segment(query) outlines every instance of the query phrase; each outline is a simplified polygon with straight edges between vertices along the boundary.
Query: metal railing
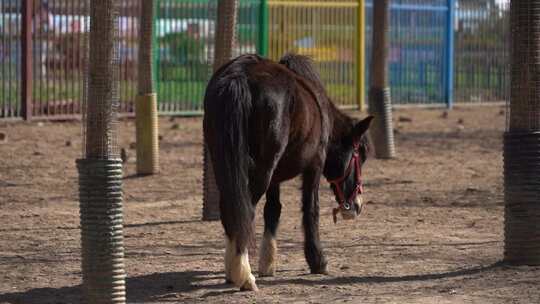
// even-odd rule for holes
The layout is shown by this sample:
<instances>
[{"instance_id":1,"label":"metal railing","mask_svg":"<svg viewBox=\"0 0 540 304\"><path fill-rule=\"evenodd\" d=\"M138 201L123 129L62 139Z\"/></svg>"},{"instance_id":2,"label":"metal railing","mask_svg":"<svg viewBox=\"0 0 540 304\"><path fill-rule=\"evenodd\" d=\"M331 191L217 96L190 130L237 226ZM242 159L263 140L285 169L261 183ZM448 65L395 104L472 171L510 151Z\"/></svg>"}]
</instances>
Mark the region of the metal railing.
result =
<instances>
[{"instance_id":1,"label":"metal railing","mask_svg":"<svg viewBox=\"0 0 540 304\"><path fill-rule=\"evenodd\" d=\"M359 68L359 39L363 37L358 31L363 22L358 20L359 6L360 2L356 0L340 1L308 1L286 0L273 0L268 2L269 8L269 55L271 59L277 60L287 52L294 52L312 57L319 71L331 98L340 106L351 107L359 107L359 90L358 80L360 76L357 72Z\"/></svg>"},{"instance_id":2,"label":"metal railing","mask_svg":"<svg viewBox=\"0 0 540 304\"><path fill-rule=\"evenodd\" d=\"M89 0L53 0L43 1L17 0L0 3L0 61L2 65L0 83L0 118L18 117L56 119L70 119L80 115L84 85L84 71L86 64L89 25ZM121 0L117 2L120 8L118 23L119 30L118 47L120 54L120 112L131 112L133 108L133 99L135 95L137 46L139 5L138 0ZM24 35L29 35L26 41Z\"/></svg>"},{"instance_id":3,"label":"metal railing","mask_svg":"<svg viewBox=\"0 0 540 304\"><path fill-rule=\"evenodd\" d=\"M510 71L509 67L510 59L509 45L510 37L509 14L509 2L498 2L494 5L487 1L458 1L456 9L456 21L454 25L455 37L454 68L455 79L454 91L456 102L465 103L475 103L505 101L509 99L510 77Z\"/></svg>"},{"instance_id":4,"label":"metal railing","mask_svg":"<svg viewBox=\"0 0 540 304\"><path fill-rule=\"evenodd\" d=\"M454 1L440 0L427 1L415 0L392 0L390 4L390 24L389 77L392 100L393 104L447 104L451 102L448 95L448 88L451 84L448 81L451 70L448 67L447 57L451 52L451 44L447 27L450 10L448 8L449 3ZM366 5L366 55L369 60L373 51L371 47L373 19L372 18L373 0L367 0ZM367 70L368 78L369 82L369 70Z\"/></svg>"},{"instance_id":5,"label":"metal railing","mask_svg":"<svg viewBox=\"0 0 540 304\"><path fill-rule=\"evenodd\" d=\"M10 1L8 2L0 1L0 118L12 118L21 116L20 90L21 74L21 33L22 23L20 14L21 8L21 1Z\"/></svg>"},{"instance_id":6,"label":"metal railing","mask_svg":"<svg viewBox=\"0 0 540 304\"><path fill-rule=\"evenodd\" d=\"M391 0L390 53L390 81L393 104L451 105L453 100L459 103L477 103L506 100L509 94L508 3L490 5L488 1L441 0ZM25 118L66 119L77 117L81 112L89 23L89 0L12 0L0 2L0 118ZM366 96L364 86L370 82L366 77L371 50L372 0L355 0L311 1L289 0L240 0L236 42L233 54L258 53L276 60L289 50L312 56L333 100L343 107L362 107ZM213 54L217 0L156 0L154 52L159 109L161 114L188 115L201 113L204 90L211 73ZM120 54L120 113L133 113L137 76L139 0L118 0L120 8L118 47Z\"/></svg>"},{"instance_id":7,"label":"metal railing","mask_svg":"<svg viewBox=\"0 0 540 304\"><path fill-rule=\"evenodd\" d=\"M202 114L202 102L207 82L211 75L214 52L215 25L217 14L217 1L171 0L159 0L155 23L156 32L154 47L154 53L156 57L158 105L161 114ZM244 53L258 53L258 45L260 0L240 0L239 5L236 41L233 51L233 57Z\"/></svg>"}]
</instances>

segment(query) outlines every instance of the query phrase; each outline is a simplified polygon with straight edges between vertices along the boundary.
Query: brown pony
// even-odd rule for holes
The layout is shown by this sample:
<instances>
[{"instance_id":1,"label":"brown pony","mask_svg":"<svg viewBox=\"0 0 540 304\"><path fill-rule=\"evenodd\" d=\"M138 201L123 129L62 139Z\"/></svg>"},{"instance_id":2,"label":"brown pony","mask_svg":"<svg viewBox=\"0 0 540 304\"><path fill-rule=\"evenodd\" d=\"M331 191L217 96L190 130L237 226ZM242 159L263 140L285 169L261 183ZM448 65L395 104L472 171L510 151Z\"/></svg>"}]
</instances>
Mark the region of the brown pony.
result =
<instances>
[{"instance_id":1,"label":"brown pony","mask_svg":"<svg viewBox=\"0 0 540 304\"><path fill-rule=\"evenodd\" d=\"M248 241L252 233L255 208L262 195L266 193L266 204L264 208L265 226L259 265L259 276L272 276L275 272L277 247L275 239L281 210L280 197L280 183L302 174L302 206L305 243L304 248L305 257L312 273L327 273L327 264L319 239L319 184L321 175L328 178L339 206L334 210L341 212L346 219L357 216L361 210L361 167L366 158L367 142L363 137L373 117L356 122L338 110L330 100L310 60L304 56L288 54L277 63L254 55L243 55L229 62L216 71L209 82L204 100L204 135L211 157L220 196L221 219L226 235L225 271L227 280L244 290L257 290L254 277L251 273L247 250Z\"/></svg>"}]
</instances>

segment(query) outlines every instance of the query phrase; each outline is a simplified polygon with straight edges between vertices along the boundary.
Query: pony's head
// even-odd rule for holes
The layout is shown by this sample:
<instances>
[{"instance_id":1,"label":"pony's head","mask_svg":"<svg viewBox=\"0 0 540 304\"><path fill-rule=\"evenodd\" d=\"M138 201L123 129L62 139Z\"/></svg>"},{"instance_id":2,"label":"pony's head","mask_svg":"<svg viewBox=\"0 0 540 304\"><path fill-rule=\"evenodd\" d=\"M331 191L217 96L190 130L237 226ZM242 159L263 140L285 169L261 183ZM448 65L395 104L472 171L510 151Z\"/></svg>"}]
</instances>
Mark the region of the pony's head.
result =
<instances>
[{"instance_id":1,"label":"pony's head","mask_svg":"<svg viewBox=\"0 0 540 304\"><path fill-rule=\"evenodd\" d=\"M338 138L334 138L328 148L323 174L327 179L334 193L338 207L333 210L334 222L336 222L338 213L341 213L344 219L352 219L358 216L362 210L362 196L363 191L362 176L362 167L367 158L369 148L369 144L365 134L371 123L373 116L370 116L360 121L352 123L352 127Z\"/></svg>"}]
</instances>

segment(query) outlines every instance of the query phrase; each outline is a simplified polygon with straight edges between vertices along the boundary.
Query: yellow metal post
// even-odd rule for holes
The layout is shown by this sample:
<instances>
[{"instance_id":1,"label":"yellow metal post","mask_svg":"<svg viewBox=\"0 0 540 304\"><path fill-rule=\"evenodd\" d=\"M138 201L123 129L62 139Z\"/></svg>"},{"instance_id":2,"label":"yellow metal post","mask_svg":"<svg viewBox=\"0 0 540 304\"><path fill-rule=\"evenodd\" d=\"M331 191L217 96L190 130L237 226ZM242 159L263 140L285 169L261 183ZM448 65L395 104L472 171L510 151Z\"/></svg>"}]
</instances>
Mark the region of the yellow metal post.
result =
<instances>
[{"instance_id":1,"label":"yellow metal post","mask_svg":"<svg viewBox=\"0 0 540 304\"><path fill-rule=\"evenodd\" d=\"M159 173L159 152L158 129L157 97L156 93L150 93L150 94L138 95L136 98L136 126L137 156L137 173L142 175Z\"/></svg>"},{"instance_id":2,"label":"yellow metal post","mask_svg":"<svg viewBox=\"0 0 540 304\"><path fill-rule=\"evenodd\" d=\"M365 111L365 49L366 51L365 44L365 0L358 0L357 17L358 42L357 57L357 80L358 84L357 89L358 89L357 94L358 94L357 98L358 106L360 111Z\"/></svg>"}]
</instances>

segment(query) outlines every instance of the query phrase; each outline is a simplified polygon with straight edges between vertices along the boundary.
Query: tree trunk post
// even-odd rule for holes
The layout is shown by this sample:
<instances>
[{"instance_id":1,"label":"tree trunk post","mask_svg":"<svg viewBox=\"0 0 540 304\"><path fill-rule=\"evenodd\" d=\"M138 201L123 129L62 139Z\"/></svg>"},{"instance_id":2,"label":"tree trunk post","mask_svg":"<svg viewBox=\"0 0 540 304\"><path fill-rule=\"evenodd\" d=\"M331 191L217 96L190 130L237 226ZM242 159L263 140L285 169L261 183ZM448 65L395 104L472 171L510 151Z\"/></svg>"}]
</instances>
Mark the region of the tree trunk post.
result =
<instances>
[{"instance_id":1,"label":"tree trunk post","mask_svg":"<svg viewBox=\"0 0 540 304\"><path fill-rule=\"evenodd\" d=\"M370 87L368 100L369 104L369 112L376 117L370 129L370 133L375 149L375 154L377 158L387 159L395 157L395 151L392 120L392 106L390 96L390 90L388 82L388 67L389 31L389 0L376 0L373 4L373 43L371 64L370 66L371 72Z\"/></svg>"},{"instance_id":2,"label":"tree trunk post","mask_svg":"<svg viewBox=\"0 0 540 304\"><path fill-rule=\"evenodd\" d=\"M511 41L511 93L507 118L507 130L504 136L504 171L505 233L504 260L509 263L519 265L540 265L540 114L540 81L540 30L540 0L511 0L510 5Z\"/></svg>"},{"instance_id":3,"label":"tree trunk post","mask_svg":"<svg viewBox=\"0 0 540 304\"><path fill-rule=\"evenodd\" d=\"M154 89L154 79L153 58L152 54L153 48L153 19L155 0L141 0L141 12L139 30L139 46L138 69L138 95L136 101L136 136L137 174L141 175L156 174L159 170L159 154L157 96Z\"/></svg>"},{"instance_id":4,"label":"tree trunk post","mask_svg":"<svg viewBox=\"0 0 540 304\"><path fill-rule=\"evenodd\" d=\"M238 2L237 0L220 0L218 3L218 12L216 26L215 51L213 68L214 72L231 58L235 40L236 17ZM215 182L215 178L210 155L205 142L204 145L204 151L203 194L203 220L207 221L220 220L219 199L219 191Z\"/></svg>"}]
</instances>

